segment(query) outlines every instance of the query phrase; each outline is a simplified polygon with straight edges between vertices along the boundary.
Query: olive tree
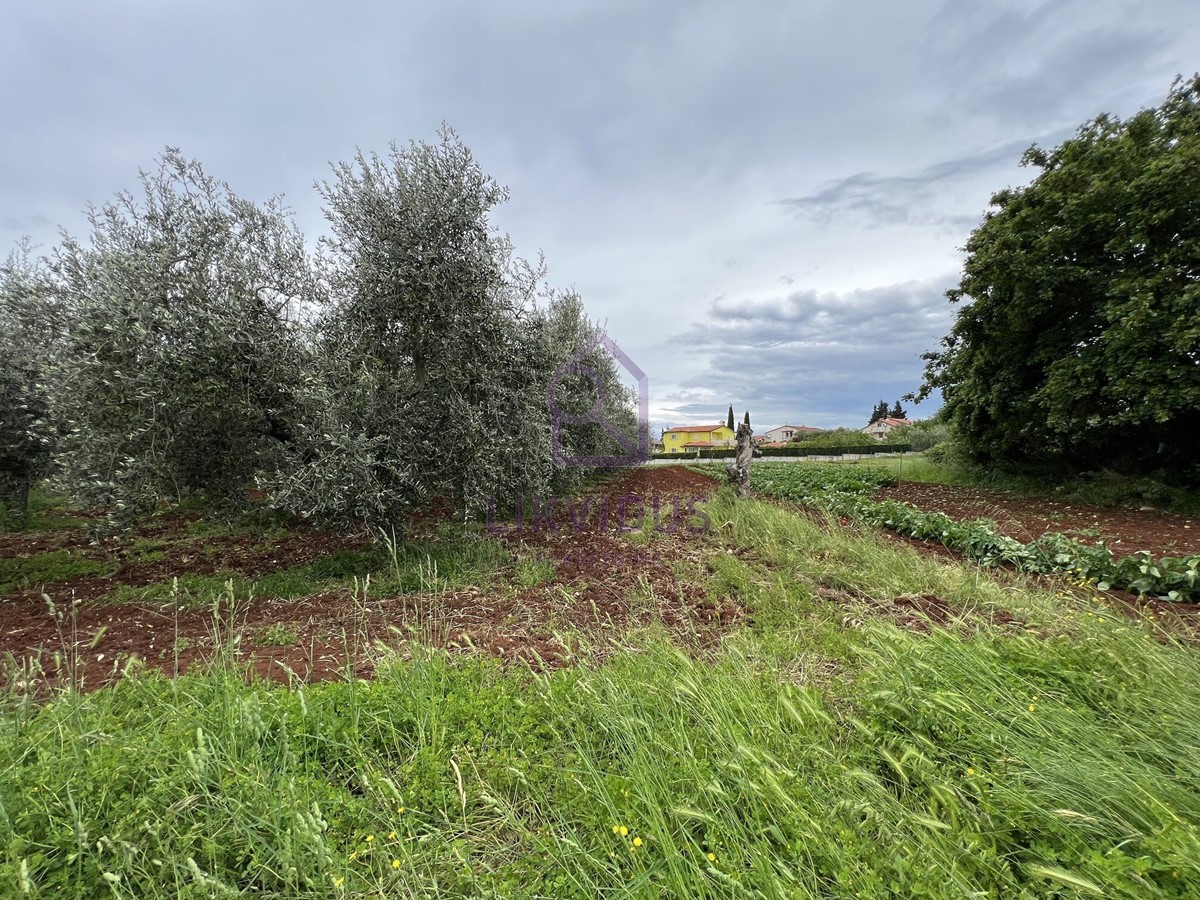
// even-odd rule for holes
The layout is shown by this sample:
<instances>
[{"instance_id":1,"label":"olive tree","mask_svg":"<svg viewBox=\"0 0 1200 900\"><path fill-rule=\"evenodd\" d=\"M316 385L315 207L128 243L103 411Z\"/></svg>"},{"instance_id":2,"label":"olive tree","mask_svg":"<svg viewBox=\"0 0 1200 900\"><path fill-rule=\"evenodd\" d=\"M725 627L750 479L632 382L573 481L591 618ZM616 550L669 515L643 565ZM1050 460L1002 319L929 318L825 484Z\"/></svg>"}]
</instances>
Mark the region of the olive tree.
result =
<instances>
[{"instance_id":1,"label":"olive tree","mask_svg":"<svg viewBox=\"0 0 1200 900\"><path fill-rule=\"evenodd\" d=\"M63 483L80 499L110 505L117 515L145 511L160 501L198 494L218 503L238 502L258 471L275 466L281 447L293 442L308 349L295 332L300 311L316 298L317 284L301 235L278 198L261 205L241 198L175 150L166 151L157 170L142 174L142 196L124 194L88 214L92 230L85 243L67 235L50 260L50 289L68 325L54 365L54 412L66 431L59 461Z\"/></svg>"},{"instance_id":2,"label":"olive tree","mask_svg":"<svg viewBox=\"0 0 1200 900\"><path fill-rule=\"evenodd\" d=\"M0 269L0 512L20 522L26 518L30 488L49 470L56 434L50 414L49 371L57 332L56 311L46 289L39 263L33 260L29 245L23 244Z\"/></svg>"},{"instance_id":3,"label":"olive tree","mask_svg":"<svg viewBox=\"0 0 1200 900\"><path fill-rule=\"evenodd\" d=\"M393 144L386 155L357 153L352 162L337 164L331 181L319 184L332 234L323 243L332 301L322 321L320 340L333 394L354 399L350 406L331 404L325 426L312 431L324 443L278 489L309 511L367 510L395 518L408 506L432 494L450 494L463 515L481 510L489 497L504 500L519 492L544 490L554 483L546 389L551 375L593 331L576 296L551 294L543 286L545 266L516 259L510 240L491 225L490 214L508 198L507 190L486 174L452 129L443 127L436 143ZM337 488L339 464L354 469L353 488Z\"/></svg>"}]
</instances>

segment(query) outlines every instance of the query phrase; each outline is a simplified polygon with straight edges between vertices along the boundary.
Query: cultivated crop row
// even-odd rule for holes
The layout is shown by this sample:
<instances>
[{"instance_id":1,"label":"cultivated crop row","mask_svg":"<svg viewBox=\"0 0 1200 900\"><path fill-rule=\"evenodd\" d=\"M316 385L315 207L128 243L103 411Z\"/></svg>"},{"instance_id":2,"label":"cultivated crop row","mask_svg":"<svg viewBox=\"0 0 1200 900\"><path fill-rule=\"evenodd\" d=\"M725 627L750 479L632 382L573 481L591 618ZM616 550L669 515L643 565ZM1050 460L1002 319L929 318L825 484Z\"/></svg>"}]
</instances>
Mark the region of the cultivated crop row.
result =
<instances>
[{"instance_id":1,"label":"cultivated crop row","mask_svg":"<svg viewBox=\"0 0 1200 900\"><path fill-rule=\"evenodd\" d=\"M900 500L871 500L871 495L880 488L897 483L892 473L867 466L849 467L814 463L801 466L755 467L751 485L760 492L822 510L853 521L889 529L909 537L938 541L947 547L987 566L1006 564L1034 573L1070 572L1094 581L1099 589L1118 588L1178 601L1200 596L1200 556L1154 558L1146 551L1118 558L1104 544L1090 545L1058 532L1047 533L1026 544L1001 533L995 521L983 518L962 522L938 511L925 511Z\"/></svg>"}]
</instances>

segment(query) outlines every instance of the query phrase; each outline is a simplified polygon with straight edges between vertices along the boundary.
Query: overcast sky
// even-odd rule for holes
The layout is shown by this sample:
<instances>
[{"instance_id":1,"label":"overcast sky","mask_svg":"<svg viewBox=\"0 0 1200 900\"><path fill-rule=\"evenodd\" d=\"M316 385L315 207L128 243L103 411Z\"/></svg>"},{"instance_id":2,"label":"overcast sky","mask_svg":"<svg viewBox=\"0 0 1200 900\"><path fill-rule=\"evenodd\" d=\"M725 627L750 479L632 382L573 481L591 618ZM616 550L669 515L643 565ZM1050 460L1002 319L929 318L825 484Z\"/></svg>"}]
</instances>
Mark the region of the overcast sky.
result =
<instances>
[{"instance_id":1,"label":"overcast sky","mask_svg":"<svg viewBox=\"0 0 1200 900\"><path fill-rule=\"evenodd\" d=\"M488 172L513 192L495 220L527 257L545 251L553 285L577 288L593 316L649 376L652 420L659 426L723 419L727 404L751 411L757 431L782 423L862 427L877 399L894 400L920 383L920 352L934 348L952 320L943 291L957 280L962 246L995 190L1029 180L1017 161L1030 143L1053 146L1101 111L1124 116L1163 99L1174 77L1200 68L1200 6L1195 0L1046 2L647 2L643 0L327 4L314 2L5 2L0 71L6 104L0 150L0 244L6 253L24 233L49 248L59 226L83 233L82 207L130 188L166 145L177 146L247 198L283 193L312 239L324 230L314 182L357 148L383 151L390 140L433 139L440 121L452 124ZM909 411L923 417L937 410L932 400Z\"/></svg>"}]
</instances>

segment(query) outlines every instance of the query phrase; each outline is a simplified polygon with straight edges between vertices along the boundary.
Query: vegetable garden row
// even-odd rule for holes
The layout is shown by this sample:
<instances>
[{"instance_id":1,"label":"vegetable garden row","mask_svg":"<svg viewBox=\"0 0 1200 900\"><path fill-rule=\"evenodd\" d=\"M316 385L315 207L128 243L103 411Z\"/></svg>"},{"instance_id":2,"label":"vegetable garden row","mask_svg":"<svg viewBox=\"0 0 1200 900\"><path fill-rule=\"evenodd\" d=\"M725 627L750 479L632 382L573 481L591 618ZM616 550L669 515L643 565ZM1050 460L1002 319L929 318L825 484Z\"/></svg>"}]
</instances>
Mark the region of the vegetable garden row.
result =
<instances>
[{"instance_id":1,"label":"vegetable garden row","mask_svg":"<svg viewBox=\"0 0 1200 900\"><path fill-rule=\"evenodd\" d=\"M1200 556L1154 558L1147 552L1117 558L1103 543L1092 545L1058 532L1049 532L1026 544L1001 533L995 521L984 518L961 522L941 512L925 511L903 501L871 499L878 489L898 483L894 474L868 466L849 467L814 463L803 466L757 467L752 472L752 486L757 492L792 501L864 524L883 527L909 537L935 541L986 566L1007 564L1032 573L1073 573L1093 581L1100 590L1115 588L1172 600L1200 599Z\"/></svg>"}]
</instances>

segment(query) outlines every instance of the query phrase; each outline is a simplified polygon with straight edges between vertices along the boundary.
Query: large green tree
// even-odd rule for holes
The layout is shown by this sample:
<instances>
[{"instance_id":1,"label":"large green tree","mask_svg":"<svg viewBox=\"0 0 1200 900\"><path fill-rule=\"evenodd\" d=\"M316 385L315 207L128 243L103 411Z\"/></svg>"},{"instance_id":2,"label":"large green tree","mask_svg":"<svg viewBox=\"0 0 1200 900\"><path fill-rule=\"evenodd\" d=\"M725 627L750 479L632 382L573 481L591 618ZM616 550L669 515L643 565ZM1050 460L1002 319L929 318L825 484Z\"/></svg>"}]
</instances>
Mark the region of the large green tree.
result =
<instances>
[{"instance_id":1,"label":"large green tree","mask_svg":"<svg viewBox=\"0 0 1200 900\"><path fill-rule=\"evenodd\" d=\"M956 426L968 452L979 462L1064 469L1104 467L1127 472L1163 470L1195 474L1199 455L1194 418L1200 403L1200 79L1177 83L1160 106L1122 120L1104 114L1081 127L1076 136L1050 152L1031 146L1022 162L1039 170L1031 185L995 193L987 218L970 236L962 281L947 296L962 307L941 351L929 353L920 399L941 388L948 419Z\"/></svg>"}]
</instances>

